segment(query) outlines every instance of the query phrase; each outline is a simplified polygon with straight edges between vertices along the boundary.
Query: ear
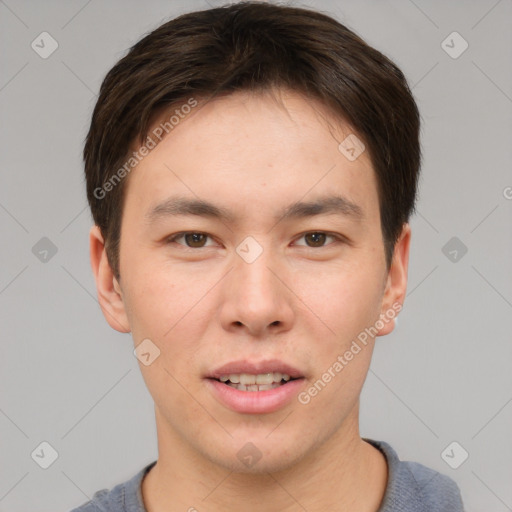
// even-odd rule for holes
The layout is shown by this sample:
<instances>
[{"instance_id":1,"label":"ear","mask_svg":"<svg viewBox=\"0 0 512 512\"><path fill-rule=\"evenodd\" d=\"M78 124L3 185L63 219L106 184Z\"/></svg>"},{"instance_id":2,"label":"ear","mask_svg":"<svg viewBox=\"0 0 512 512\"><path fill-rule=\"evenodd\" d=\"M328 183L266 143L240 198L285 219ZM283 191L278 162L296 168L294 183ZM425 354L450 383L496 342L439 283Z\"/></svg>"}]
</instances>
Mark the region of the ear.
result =
<instances>
[{"instance_id":1,"label":"ear","mask_svg":"<svg viewBox=\"0 0 512 512\"><path fill-rule=\"evenodd\" d=\"M130 332L129 322L125 309L125 305L123 301L121 288L113 273L108 260L100 228L95 224L91 229L89 234L90 248L90 260L95 279L99 304L107 321L112 328L120 332L125 333Z\"/></svg>"},{"instance_id":2,"label":"ear","mask_svg":"<svg viewBox=\"0 0 512 512\"><path fill-rule=\"evenodd\" d=\"M401 234L395 245L392 261L388 274L382 302L380 318L383 320L384 326L378 331L377 336L382 336L388 334L393 331L395 324L394 319L402 308L406 293L409 256L411 235L411 229L409 223L404 223Z\"/></svg>"}]
</instances>

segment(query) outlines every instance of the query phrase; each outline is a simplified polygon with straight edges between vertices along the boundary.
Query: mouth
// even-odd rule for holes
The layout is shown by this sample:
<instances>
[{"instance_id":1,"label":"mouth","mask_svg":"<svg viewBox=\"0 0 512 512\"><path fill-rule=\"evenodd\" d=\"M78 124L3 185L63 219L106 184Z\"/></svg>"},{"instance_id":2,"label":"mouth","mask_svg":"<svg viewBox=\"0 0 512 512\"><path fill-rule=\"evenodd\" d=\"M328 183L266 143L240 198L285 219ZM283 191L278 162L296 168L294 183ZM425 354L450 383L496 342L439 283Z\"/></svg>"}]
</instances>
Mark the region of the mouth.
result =
<instances>
[{"instance_id":1,"label":"mouth","mask_svg":"<svg viewBox=\"0 0 512 512\"><path fill-rule=\"evenodd\" d=\"M290 381L297 380L297 378L293 378L289 375L278 372L269 372L254 375L246 373L223 375L218 379L214 379L231 387L240 391L251 392L265 391L277 388L284 385Z\"/></svg>"},{"instance_id":2,"label":"mouth","mask_svg":"<svg viewBox=\"0 0 512 512\"><path fill-rule=\"evenodd\" d=\"M303 386L306 379L299 370L278 360L271 360L258 363L243 361L229 363L219 368L205 378L208 387L216 399L223 405L236 412L250 414L260 414L274 412L290 403Z\"/></svg>"}]
</instances>

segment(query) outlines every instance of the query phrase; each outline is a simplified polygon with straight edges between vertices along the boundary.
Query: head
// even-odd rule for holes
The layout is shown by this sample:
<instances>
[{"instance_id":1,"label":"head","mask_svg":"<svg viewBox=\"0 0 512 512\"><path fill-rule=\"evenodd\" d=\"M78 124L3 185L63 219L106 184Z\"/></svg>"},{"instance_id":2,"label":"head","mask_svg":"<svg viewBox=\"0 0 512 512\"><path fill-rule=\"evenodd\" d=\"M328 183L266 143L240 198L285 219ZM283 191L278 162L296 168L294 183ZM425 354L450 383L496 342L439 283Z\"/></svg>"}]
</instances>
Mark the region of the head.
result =
<instances>
[{"instance_id":1,"label":"head","mask_svg":"<svg viewBox=\"0 0 512 512\"><path fill-rule=\"evenodd\" d=\"M159 433L185 443L193 452L224 466L248 470L235 455L249 440L263 453L260 469L280 469L311 453L341 428L354 433L359 395L368 370L375 337L390 333L405 295L410 234L408 220L414 209L420 162L419 113L402 72L388 59L334 19L314 11L250 1L184 15L165 23L142 39L111 70L103 81L84 149L87 194L95 225L91 231L91 256L101 306L109 325L122 332L131 332L135 346L148 339L157 359L140 368L155 402ZM217 396L220 373L243 373L224 365L242 360L267 371L269 365L288 365L298 378L293 386L303 397L262 410L248 404L240 413ZM268 437L268 433L293 410L294 418ZM307 391L320 379L316 393Z\"/></svg>"}]
</instances>

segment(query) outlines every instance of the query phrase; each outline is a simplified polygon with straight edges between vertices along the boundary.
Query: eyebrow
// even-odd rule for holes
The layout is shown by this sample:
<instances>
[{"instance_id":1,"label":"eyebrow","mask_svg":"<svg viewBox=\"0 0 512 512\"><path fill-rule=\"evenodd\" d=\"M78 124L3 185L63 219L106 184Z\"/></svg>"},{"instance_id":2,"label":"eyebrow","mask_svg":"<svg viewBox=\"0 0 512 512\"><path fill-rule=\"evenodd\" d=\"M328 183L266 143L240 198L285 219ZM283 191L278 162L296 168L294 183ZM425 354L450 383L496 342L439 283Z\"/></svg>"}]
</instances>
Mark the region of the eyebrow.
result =
<instances>
[{"instance_id":1,"label":"eyebrow","mask_svg":"<svg viewBox=\"0 0 512 512\"><path fill-rule=\"evenodd\" d=\"M212 218L232 223L238 219L230 210L201 199L194 199L178 196L168 198L152 207L145 215L145 219L148 223L152 223L162 218L176 216L198 216ZM303 201L292 203L275 216L274 221L311 217L319 215L332 214L342 215L359 222L365 218L361 207L344 197L337 195L330 195L318 198L312 201L305 202Z\"/></svg>"}]
</instances>

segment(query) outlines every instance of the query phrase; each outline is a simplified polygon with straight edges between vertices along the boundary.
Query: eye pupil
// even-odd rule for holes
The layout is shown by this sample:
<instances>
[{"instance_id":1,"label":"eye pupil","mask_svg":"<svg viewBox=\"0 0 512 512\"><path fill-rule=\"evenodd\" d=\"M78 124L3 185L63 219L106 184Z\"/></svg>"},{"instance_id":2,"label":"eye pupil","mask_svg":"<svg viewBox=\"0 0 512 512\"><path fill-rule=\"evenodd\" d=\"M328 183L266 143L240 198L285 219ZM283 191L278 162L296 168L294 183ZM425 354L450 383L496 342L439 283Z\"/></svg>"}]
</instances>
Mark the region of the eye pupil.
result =
<instances>
[{"instance_id":1,"label":"eye pupil","mask_svg":"<svg viewBox=\"0 0 512 512\"><path fill-rule=\"evenodd\" d=\"M197 247L198 246L192 244L199 243L199 247L203 247L202 246L201 242L204 242L204 239L205 235L201 233L190 233L185 235L185 238L187 242L187 244L191 243L193 247Z\"/></svg>"},{"instance_id":2,"label":"eye pupil","mask_svg":"<svg viewBox=\"0 0 512 512\"><path fill-rule=\"evenodd\" d=\"M313 238L313 243L317 245L313 245L315 246L322 245L325 241L326 234L324 233L312 233L305 235L307 239L309 237Z\"/></svg>"}]
</instances>

